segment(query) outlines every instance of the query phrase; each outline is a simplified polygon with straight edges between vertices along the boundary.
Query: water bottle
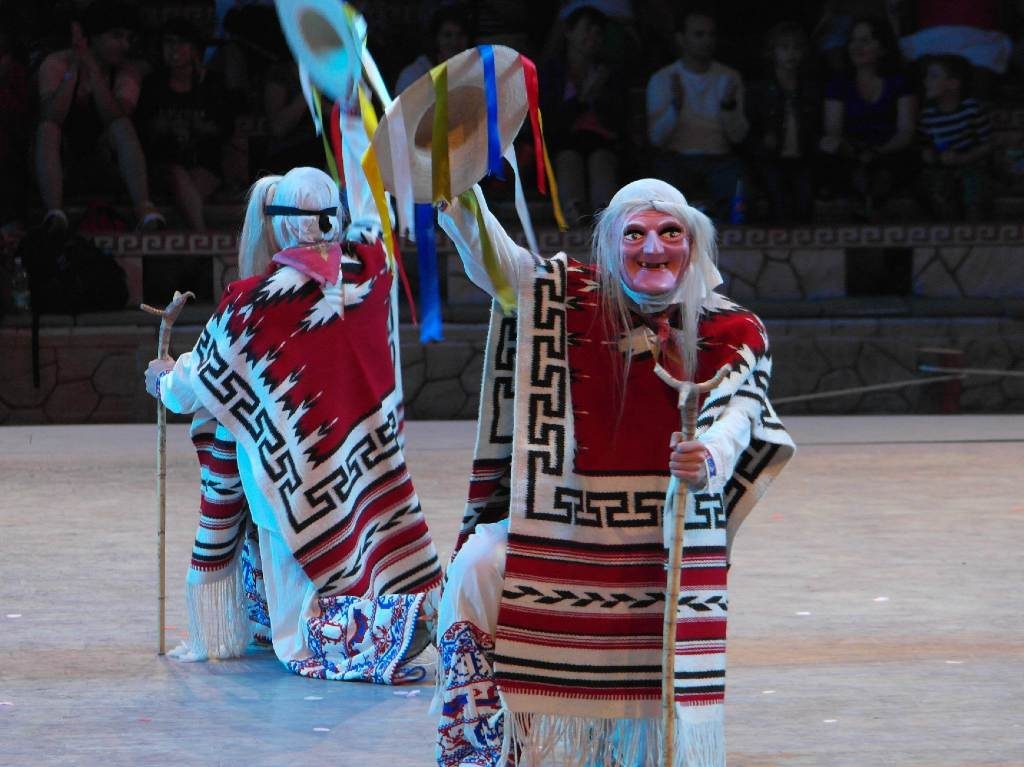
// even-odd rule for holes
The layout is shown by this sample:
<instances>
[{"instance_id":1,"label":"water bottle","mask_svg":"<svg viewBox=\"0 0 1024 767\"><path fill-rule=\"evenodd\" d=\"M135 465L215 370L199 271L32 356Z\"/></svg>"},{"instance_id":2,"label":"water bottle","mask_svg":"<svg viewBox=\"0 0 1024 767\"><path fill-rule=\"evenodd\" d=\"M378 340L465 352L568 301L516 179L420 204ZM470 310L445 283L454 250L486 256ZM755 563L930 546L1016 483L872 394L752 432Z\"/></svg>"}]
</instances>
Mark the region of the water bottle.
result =
<instances>
[{"instance_id":1,"label":"water bottle","mask_svg":"<svg viewBox=\"0 0 1024 767\"><path fill-rule=\"evenodd\" d=\"M14 266L11 281L11 302L13 313L26 313L30 311L30 298L29 279L20 256L16 256L14 260Z\"/></svg>"},{"instance_id":2,"label":"water bottle","mask_svg":"<svg viewBox=\"0 0 1024 767\"><path fill-rule=\"evenodd\" d=\"M744 196L743 183L742 179L738 179L736 183L735 190L730 202L729 213L729 220L730 224L737 225L743 224L745 220L746 210L746 204Z\"/></svg>"}]
</instances>

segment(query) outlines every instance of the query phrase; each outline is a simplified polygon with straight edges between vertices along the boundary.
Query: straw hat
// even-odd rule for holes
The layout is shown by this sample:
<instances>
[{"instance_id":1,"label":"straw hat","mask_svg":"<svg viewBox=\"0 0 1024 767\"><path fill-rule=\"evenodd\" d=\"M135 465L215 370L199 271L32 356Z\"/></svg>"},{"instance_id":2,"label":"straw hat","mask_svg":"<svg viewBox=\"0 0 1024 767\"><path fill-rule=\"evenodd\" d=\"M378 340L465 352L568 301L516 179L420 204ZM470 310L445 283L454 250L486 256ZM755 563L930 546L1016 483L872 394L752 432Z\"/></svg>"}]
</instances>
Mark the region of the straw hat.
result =
<instances>
[{"instance_id":1,"label":"straw hat","mask_svg":"<svg viewBox=\"0 0 1024 767\"><path fill-rule=\"evenodd\" d=\"M346 4L333 0L277 0L275 4L284 35L296 61L305 68L318 88L334 100L348 101L361 75L361 58L365 40L365 21Z\"/></svg>"},{"instance_id":2,"label":"straw hat","mask_svg":"<svg viewBox=\"0 0 1024 767\"><path fill-rule=\"evenodd\" d=\"M488 169L488 126L483 64L478 50L473 47L447 60L448 104L448 137L452 195L456 196L484 177ZM431 77L428 72L403 91L386 111L372 140L385 188L396 194L396 176L403 172L395 167L396 159L392 150L392 142L405 135L413 195L416 202L432 203L432 145L435 93ZM511 145L527 114L528 103L520 54L509 47L493 45L500 140L502 154ZM396 122L400 118L403 125L396 130Z\"/></svg>"}]
</instances>

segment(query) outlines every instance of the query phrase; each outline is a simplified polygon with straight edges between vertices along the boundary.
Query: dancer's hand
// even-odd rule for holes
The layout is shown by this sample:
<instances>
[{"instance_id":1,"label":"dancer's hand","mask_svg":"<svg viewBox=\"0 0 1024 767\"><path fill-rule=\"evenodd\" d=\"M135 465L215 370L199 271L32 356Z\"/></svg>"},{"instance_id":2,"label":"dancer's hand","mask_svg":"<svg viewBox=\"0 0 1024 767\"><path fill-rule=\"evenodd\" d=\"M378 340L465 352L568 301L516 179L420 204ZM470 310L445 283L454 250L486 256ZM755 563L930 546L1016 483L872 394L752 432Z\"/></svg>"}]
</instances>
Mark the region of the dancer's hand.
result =
<instances>
[{"instance_id":1,"label":"dancer's hand","mask_svg":"<svg viewBox=\"0 0 1024 767\"><path fill-rule=\"evenodd\" d=\"M162 375L169 372L173 369L175 362L171 359L153 359L149 364L145 372L145 385L147 393L155 398L159 399L159 381Z\"/></svg>"},{"instance_id":2,"label":"dancer's hand","mask_svg":"<svg viewBox=\"0 0 1024 767\"><path fill-rule=\"evenodd\" d=\"M692 488L697 489L703 488L707 483L707 470L705 461L709 452L704 444L698 441L683 441L681 432L673 432L670 444L671 450L669 461L669 466L671 474Z\"/></svg>"}]
</instances>

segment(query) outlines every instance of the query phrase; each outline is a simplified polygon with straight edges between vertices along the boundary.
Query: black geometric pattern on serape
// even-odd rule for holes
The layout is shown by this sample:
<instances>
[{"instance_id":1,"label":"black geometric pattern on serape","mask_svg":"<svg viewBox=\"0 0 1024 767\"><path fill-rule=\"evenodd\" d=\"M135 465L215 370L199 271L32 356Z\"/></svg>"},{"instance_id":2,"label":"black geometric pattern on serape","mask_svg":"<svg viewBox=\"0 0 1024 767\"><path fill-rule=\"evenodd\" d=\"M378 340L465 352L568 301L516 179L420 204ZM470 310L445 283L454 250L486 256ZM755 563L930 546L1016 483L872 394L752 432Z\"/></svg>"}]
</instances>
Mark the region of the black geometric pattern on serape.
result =
<instances>
[{"instance_id":1,"label":"black geometric pattern on serape","mask_svg":"<svg viewBox=\"0 0 1024 767\"><path fill-rule=\"evenodd\" d=\"M679 607L683 608L687 608L697 612L709 612L718 609L724 612L728 610L728 599L723 595L715 595L702 600L698 597L691 595L681 595L678 602Z\"/></svg>"},{"instance_id":2,"label":"black geometric pattern on serape","mask_svg":"<svg viewBox=\"0 0 1024 767\"><path fill-rule=\"evenodd\" d=\"M586 490L558 485L554 489L550 510L535 510L531 518L588 527L626 528L660 527L665 497L663 493L644 491L608 491ZM616 476L629 476L617 472Z\"/></svg>"},{"instance_id":3,"label":"black geometric pattern on serape","mask_svg":"<svg viewBox=\"0 0 1024 767\"><path fill-rule=\"evenodd\" d=\"M643 598L624 593L614 593L604 594L599 592L586 590L555 589L545 592L524 584L518 584L512 589L504 589L502 593L504 598L512 600L523 600L534 604L553 605L570 602L568 606L581 608L588 607L612 608L622 606L632 609L642 609L664 600L664 592L644 592Z\"/></svg>"},{"instance_id":4,"label":"black geometric pattern on serape","mask_svg":"<svg viewBox=\"0 0 1024 767\"><path fill-rule=\"evenodd\" d=\"M751 437L750 444L738 459L734 473L727 483L722 493L725 505L727 519L733 510L747 492L750 485L762 470L772 462L781 446ZM780 423L778 428L782 428Z\"/></svg>"},{"instance_id":5,"label":"black geometric pattern on serape","mask_svg":"<svg viewBox=\"0 0 1024 767\"><path fill-rule=\"evenodd\" d=\"M780 446L776 444L760 440L752 437L749 446L739 458L734 471L734 476L738 476L749 482L753 482L760 473L773 459Z\"/></svg>"},{"instance_id":6,"label":"black geometric pattern on serape","mask_svg":"<svg viewBox=\"0 0 1024 767\"><path fill-rule=\"evenodd\" d=\"M385 472L366 485L347 508L355 509L362 505L367 498L371 498L378 493L380 487L385 486L392 483L394 479L404 476L407 483L411 483L406 468L402 465ZM349 521L350 513L346 515L333 525L300 546L295 552L295 558L301 561L306 556L322 546L333 538ZM374 531L380 528L380 522L375 522L368 527L365 535L369 536ZM333 503L334 499L317 498L315 502L323 504ZM395 512L395 516L402 516L408 511L408 507L402 507ZM317 494L324 495L323 482L317 482L317 487L322 487ZM337 489L331 489L327 495L338 494ZM351 486L347 485L347 492L351 493ZM317 519L325 515L318 513ZM343 504L349 500L347 495ZM410 496L413 489L410 485Z\"/></svg>"},{"instance_id":7,"label":"black geometric pattern on serape","mask_svg":"<svg viewBox=\"0 0 1024 767\"><path fill-rule=\"evenodd\" d=\"M563 260L535 258L537 277L533 284L533 326L535 330L532 339L530 379L531 390L528 401L525 514L528 518L534 516L535 480L538 472L553 476L562 475L565 454L567 401L569 374L567 361L566 326L566 265Z\"/></svg>"},{"instance_id":8,"label":"black geometric pattern on serape","mask_svg":"<svg viewBox=\"0 0 1024 767\"><path fill-rule=\"evenodd\" d=\"M516 321L514 317L503 317L498 328L498 341L493 362L494 371L501 371L507 375L495 374L491 403L492 409L489 441L493 444L510 444L512 440L512 433L499 433L503 413L511 413L515 397L514 375L516 352Z\"/></svg>"},{"instance_id":9,"label":"black geometric pattern on serape","mask_svg":"<svg viewBox=\"0 0 1024 767\"><path fill-rule=\"evenodd\" d=\"M684 525L684 530L708 530L725 528L727 520L723 500L719 494L699 493L693 493L695 521L687 521Z\"/></svg>"},{"instance_id":10,"label":"black geometric pattern on serape","mask_svg":"<svg viewBox=\"0 0 1024 767\"><path fill-rule=\"evenodd\" d=\"M721 396L705 402L696 423L698 433L711 426L721 411L729 402L732 396ZM738 352L732 361L725 365L728 380L736 376L742 378L746 377L750 368L745 359ZM738 389L733 395L739 394L743 389Z\"/></svg>"},{"instance_id":11,"label":"black geometric pattern on serape","mask_svg":"<svg viewBox=\"0 0 1024 767\"><path fill-rule=\"evenodd\" d=\"M303 527L347 503L351 492L357 481L379 464L400 451L396 412L387 413L386 422L367 433L353 445L346 456L333 471L303 493L311 511L315 509L315 515L304 521ZM364 418L356 423L365 423ZM338 445L344 444L344 439Z\"/></svg>"},{"instance_id":12,"label":"black geometric pattern on serape","mask_svg":"<svg viewBox=\"0 0 1024 767\"><path fill-rule=\"evenodd\" d=\"M290 498L302 485L295 458L287 448L286 440L274 424L273 420L247 381L231 369L218 350L210 344L205 364L200 366L199 379L214 397L227 408L252 438L260 461L269 478L273 481L283 504L292 527L298 532L316 519L301 520L295 520Z\"/></svg>"}]
</instances>

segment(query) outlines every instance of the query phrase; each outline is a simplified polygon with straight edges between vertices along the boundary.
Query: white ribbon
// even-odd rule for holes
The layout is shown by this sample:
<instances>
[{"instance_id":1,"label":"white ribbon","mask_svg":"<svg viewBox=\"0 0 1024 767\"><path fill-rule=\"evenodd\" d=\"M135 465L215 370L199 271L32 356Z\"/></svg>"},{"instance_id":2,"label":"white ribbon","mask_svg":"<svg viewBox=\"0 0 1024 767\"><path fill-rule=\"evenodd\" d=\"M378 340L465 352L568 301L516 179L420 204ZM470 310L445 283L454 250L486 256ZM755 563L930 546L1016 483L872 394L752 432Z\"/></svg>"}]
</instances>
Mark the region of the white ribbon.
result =
<instances>
[{"instance_id":1,"label":"white ribbon","mask_svg":"<svg viewBox=\"0 0 1024 767\"><path fill-rule=\"evenodd\" d=\"M391 164L397 212L399 221L398 230L399 234L405 234L410 240L415 240L414 196L411 175L411 163L405 123L402 111L402 104L400 99L392 102L389 108L389 131L388 135L392 161Z\"/></svg>"},{"instance_id":2,"label":"white ribbon","mask_svg":"<svg viewBox=\"0 0 1024 767\"><path fill-rule=\"evenodd\" d=\"M313 88L308 70L300 61L298 65L300 85L305 101L310 112L316 135L320 136L322 132L321 124L314 103Z\"/></svg>"},{"instance_id":3,"label":"white ribbon","mask_svg":"<svg viewBox=\"0 0 1024 767\"><path fill-rule=\"evenodd\" d=\"M511 165L514 178L515 198L515 204L529 249L532 253L539 254L539 247L537 242L523 188L516 158L514 146L510 144L504 155L505 160Z\"/></svg>"}]
</instances>

